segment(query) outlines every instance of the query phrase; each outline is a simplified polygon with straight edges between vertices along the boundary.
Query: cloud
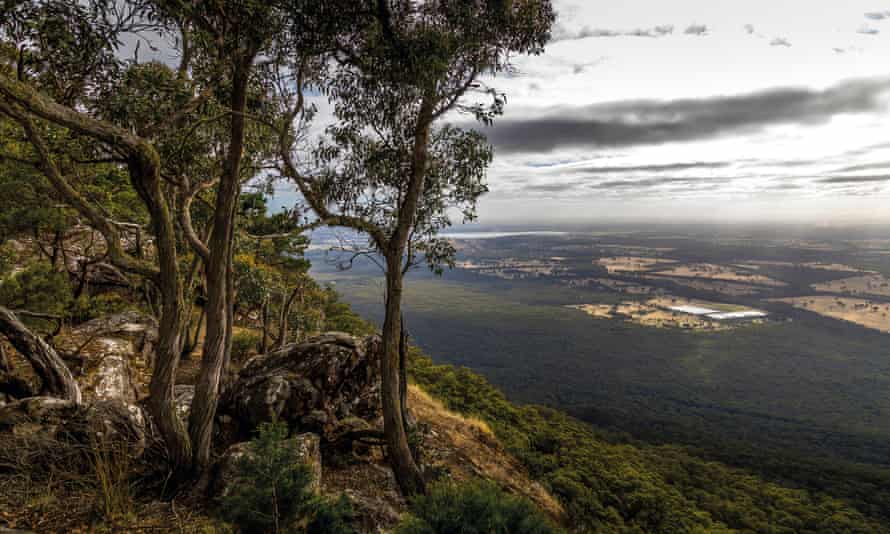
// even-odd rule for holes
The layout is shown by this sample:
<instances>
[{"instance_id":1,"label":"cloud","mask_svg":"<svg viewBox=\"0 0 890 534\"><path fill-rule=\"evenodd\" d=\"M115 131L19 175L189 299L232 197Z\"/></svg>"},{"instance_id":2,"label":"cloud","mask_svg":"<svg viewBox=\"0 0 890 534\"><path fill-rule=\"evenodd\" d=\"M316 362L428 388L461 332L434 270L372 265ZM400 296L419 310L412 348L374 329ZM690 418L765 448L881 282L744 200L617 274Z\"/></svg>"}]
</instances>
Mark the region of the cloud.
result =
<instances>
[{"instance_id":1,"label":"cloud","mask_svg":"<svg viewBox=\"0 0 890 534\"><path fill-rule=\"evenodd\" d=\"M684 32L685 34L690 35L702 36L707 34L709 28L705 25L693 24L688 26Z\"/></svg>"},{"instance_id":2,"label":"cloud","mask_svg":"<svg viewBox=\"0 0 890 534\"><path fill-rule=\"evenodd\" d=\"M868 175L864 176L830 176L817 180L821 183L830 184L856 184L861 183L884 182L890 181L890 175Z\"/></svg>"},{"instance_id":3,"label":"cloud","mask_svg":"<svg viewBox=\"0 0 890 534\"><path fill-rule=\"evenodd\" d=\"M700 186L704 184L710 185L727 183L732 181L732 179L726 178L714 178L661 177L657 178L650 178L638 180L613 180L596 183L589 186L592 189L616 189L639 188L649 188L670 185L689 185Z\"/></svg>"},{"instance_id":4,"label":"cloud","mask_svg":"<svg viewBox=\"0 0 890 534\"><path fill-rule=\"evenodd\" d=\"M554 32L552 41L559 41L592 38L638 37L653 38L665 37L674 33L674 26L670 25L658 25L650 28L638 28L627 30L619 30L600 28L593 28L589 26L585 26L576 32L572 32L562 27L558 27Z\"/></svg>"},{"instance_id":5,"label":"cloud","mask_svg":"<svg viewBox=\"0 0 890 534\"><path fill-rule=\"evenodd\" d=\"M587 166L559 167L552 169L555 172L563 173L568 172L580 172L598 174L627 173L648 173L672 171L700 169L716 169L729 167L731 163L725 162L685 162L681 163L660 164L629 166Z\"/></svg>"},{"instance_id":6,"label":"cloud","mask_svg":"<svg viewBox=\"0 0 890 534\"><path fill-rule=\"evenodd\" d=\"M871 27L865 26L861 26L857 31L857 33L861 34L870 35L876 35L880 33L880 30Z\"/></svg>"},{"instance_id":7,"label":"cloud","mask_svg":"<svg viewBox=\"0 0 890 534\"><path fill-rule=\"evenodd\" d=\"M890 169L890 162L879 162L877 163L872 163L853 165L838 169L834 172L840 173L853 172L882 169Z\"/></svg>"},{"instance_id":8,"label":"cloud","mask_svg":"<svg viewBox=\"0 0 890 534\"><path fill-rule=\"evenodd\" d=\"M820 124L839 114L875 112L884 108L882 97L890 88L890 79L848 81L823 91L791 88L780 88L744 95L667 101L647 100L622 101L579 107L555 107L540 111L532 111L527 118L499 120L493 127L482 128L499 153L547 152L566 147L611 147L649 145L709 139L721 136L759 130L777 124Z\"/></svg>"},{"instance_id":9,"label":"cloud","mask_svg":"<svg viewBox=\"0 0 890 534\"><path fill-rule=\"evenodd\" d=\"M885 11L881 12L870 12L864 14L865 18L877 21L886 19L890 18L890 11Z\"/></svg>"},{"instance_id":10,"label":"cloud","mask_svg":"<svg viewBox=\"0 0 890 534\"><path fill-rule=\"evenodd\" d=\"M777 37L770 42L770 46L775 46L790 47L792 46L790 42L786 39Z\"/></svg>"},{"instance_id":11,"label":"cloud","mask_svg":"<svg viewBox=\"0 0 890 534\"><path fill-rule=\"evenodd\" d=\"M586 184L582 182L570 182L568 183L551 183L527 185L523 187L523 190L528 192L547 193L562 193L574 190Z\"/></svg>"}]
</instances>

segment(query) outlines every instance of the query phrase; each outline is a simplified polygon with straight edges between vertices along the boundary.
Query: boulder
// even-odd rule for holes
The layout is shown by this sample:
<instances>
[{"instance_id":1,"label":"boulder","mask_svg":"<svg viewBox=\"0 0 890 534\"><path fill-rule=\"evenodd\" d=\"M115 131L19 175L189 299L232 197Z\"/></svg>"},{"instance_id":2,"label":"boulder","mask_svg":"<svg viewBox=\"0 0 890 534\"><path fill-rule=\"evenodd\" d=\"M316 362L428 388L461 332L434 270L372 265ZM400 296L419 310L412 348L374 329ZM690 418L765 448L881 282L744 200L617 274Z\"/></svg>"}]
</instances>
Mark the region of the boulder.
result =
<instances>
[{"instance_id":1,"label":"boulder","mask_svg":"<svg viewBox=\"0 0 890 534\"><path fill-rule=\"evenodd\" d=\"M254 456L250 442L242 442L230 446L221 457L216 466L212 490L213 495L218 498L229 495L233 489L243 482L238 475L238 464L242 458ZM320 438L317 434L309 433L304 433L288 438L287 443L293 446L297 455L297 461L308 465L313 476L310 488L316 494L320 493L322 473L322 464L320 444Z\"/></svg>"},{"instance_id":2,"label":"boulder","mask_svg":"<svg viewBox=\"0 0 890 534\"><path fill-rule=\"evenodd\" d=\"M375 337L360 339L341 333L328 333L303 343L288 345L272 353L256 356L246 362L236 380L228 390L220 406L220 413L230 416L238 426L238 435L248 438L261 422L286 421L290 427L302 432L317 432L326 442L339 435L340 422L352 418L375 420L380 417L380 390L381 384L379 346L379 339Z\"/></svg>"},{"instance_id":3,"label":"boulder","mask_svg":"<svg viewBox=\"0 0 890 534\"><path fill-rule=\"evenodd\" d=\"M82 407L72 401L49 397L31 397L8 403L0 408L0 432L10 432L18 436L28 436L37 435L49 438L55 438L59 430L82 412Z\"/></svg>"},{"instance_id":4,"label":"boulder","mask_svg":"<svg viewBox=\"0 0 890 534\"><path fill-rule=\"evenodd\" d=\"M10 432L17 437L33 437L74 442L89 446L112 439L127 443L130 456L140 457L145 450L147 438L147 423L145 415L140 407L117 400L99 401L86 405L51 397L31 397L0 406L0 432Z\"/></svg>"},{"instance_id":5,"label":"boulder","mask_svg":"<svg viewBox=\"0 0 890 534\"><path fill-rule=\"evenodd\" d=\"M149 316L136 312L125 312L95 319L79 325L60 337L56 344L62 354L75 355L81 360L81 374L78 378L85 400L119 400L128 404L137 401L139 385L145 383L150 365L150 358L157 340L157 323ZM137 378L134 374L146 375Z\"/></svg>"},{"instance_id":6,"label":"boulder","mask_svg":"<svg viewBox=\"0 0 890 534\"><path fill-rule=\"evenodd\" d=\"M193 401L195 393L195 386L189 385L174 385L173 400L177 414L183 422L187 425L190 412L191 405Z\"/></svg>"}]
</instances>

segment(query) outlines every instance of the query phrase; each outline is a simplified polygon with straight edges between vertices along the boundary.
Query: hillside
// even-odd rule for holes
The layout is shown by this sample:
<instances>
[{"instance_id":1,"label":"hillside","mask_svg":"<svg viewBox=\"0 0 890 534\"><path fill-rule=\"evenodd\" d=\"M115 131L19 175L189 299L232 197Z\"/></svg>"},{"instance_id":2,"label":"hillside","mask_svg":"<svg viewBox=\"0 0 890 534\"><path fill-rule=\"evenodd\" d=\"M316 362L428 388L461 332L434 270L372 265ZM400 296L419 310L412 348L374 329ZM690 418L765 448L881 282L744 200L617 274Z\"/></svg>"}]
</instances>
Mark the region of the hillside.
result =
<instances>
[{"instance_id":1,"label":"hillside","mask_svg":"<svg viewBox=\"0 0 890 534\"><path fill-rule=\"evenodd\" d=\"M651 446L601 432L560 412L543 407L514 405L484 379L466 368L434 364L431 359L415 350L411 370L415 382L457 412L478 417L488 423L507 449L528 468L533 478L541 482L564 504L573 530L596 532L863 532L889 532L890 526L866 517L844 501L822 494L768 482L745 471L695 457L685 446Z\"/></svg>"}]
</instances>

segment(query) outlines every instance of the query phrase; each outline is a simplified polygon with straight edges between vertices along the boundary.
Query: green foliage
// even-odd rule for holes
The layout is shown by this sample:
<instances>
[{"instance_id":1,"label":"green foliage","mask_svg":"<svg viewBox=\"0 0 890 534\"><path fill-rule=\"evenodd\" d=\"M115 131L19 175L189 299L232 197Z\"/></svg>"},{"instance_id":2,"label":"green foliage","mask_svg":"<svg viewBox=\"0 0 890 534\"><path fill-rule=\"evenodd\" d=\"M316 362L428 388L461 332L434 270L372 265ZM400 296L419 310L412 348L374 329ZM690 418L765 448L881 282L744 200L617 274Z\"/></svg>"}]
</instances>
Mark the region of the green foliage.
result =
<instances>
[{"instance_id":1,"label":"green foliage","mask_svg":"<svg viewBox=\"0 0 890 534\"><path fill-rule=\"evenodd\" d=\"M844 502L823 494L785 487L768 482L744 471L698 458L682 447L624 443L558 411L536 406L516 406L483 378L467 369L435 364L417 350L412 350L410 372L416 382L455 411L479 417L488 422L506 448L528 468L533 477L545 484L563 503L574 526L594 532L713 532L733 530L764 532L887 532L887 528L867 518Z\"/></svg>"},{"instance_id":2,"label":"green foliage","mask_svg":"<svg viewBox=\"0 0 890 534\"><path fill-rule=\"evenodd\" d=\"M0 244L0 277L5 278L15 265L16 257L15 249L8 244Z\"/></svg>"},{"instance_id":3,"label":"green foliage","mask_svg":"<svg viewBox=\"0 0 890 534\"><path fill-rule=\"evenodd\" d=\"M17 274L7 277L0 286L0 304L11 309L25 309L29 311L64 315L71 303L73 298L69 281L66 274L53 270L47 263L35 263Z\"/></svg>"},{"instance_id":4,"label":"green foliage","mask_svg":"<svg viewBox=\"0 0 890 534\"><path fill-rule=\"evenodd\" d=\"M558 532L546 519L541 512L526 500L505 493L493 483L482 481L475 481L467 484L443 483L432 486L427 495L418 497L411 503L411 516L396 529L397 534L448 534L453 533L476 534L549 534Z\"/></svg>"},{"instance_id":5,"label":"green foliage","mask_svg":"<svg viewBox=\"0 0 890 534\"><path fill-rule=\"evenodd\" d=\"M257 353L260 348L261 340L261 335L250 332L237 332L232 337L232 347L231 354L233 361L242 362L252 355Z\"/></svg>"},{"instance_id":6,"label":"green foliage","mask_svg":"<svg viewBox=\"0 0 890 534\"><path fill-rule=\"evenodd\" d=\"M72 302L68 312L68 316L72 322L77 323L83 322L107 315L119 313L136 307L119 294L115 293L103 293L93 296L83 294Z\"/></svg>"},{"instance_id":7,"label":"green foliage","mask_svg":"<svg viewBox=\"0 0 890 534\"><path fill-rule=\"evenodd\" d=\"M353 532L347 523L352 513L348 501L343 499L332 502L314 496L311 490L312 474L308 466L298 461L299 451L295 442L287 440L288 428L284 423L264 423L250 444L251 454L246 454L238 459L235 473L238 483L229 494L222 499L220 511L225 519L232 522L243 532L249 533L272 532L309 532L323 534L345 534Z\"/></svg>"},{"instance_id":8,"label":"green foliage","mask_svg":"<svg viewBox=\"0 0 890 534\"><path fill-rule=\"evenodd\" d=\"M306 532L312 534L316 533L323 534L351 534L355 533L355 529L351 526L350 521L354 514L351 504L345 496L341 495L339 499L334 500L322 499L316 499L313 503L313 509L312 516L306 527Z\"/></svg>"},{"instance_id":9,"label":"green foliage","mask_svg":"<svg viewBox=\"0 0 890 534\"><path fill-rule=\"evenodd\" d=\"M374 326L352 310L350 306L346 303L341 302L337 294L333 289L327 288L325 291L326 298L324 308L325 325L324 329L327 331L337 331L349 333L356 336L365 336L374 334L377 330Z\"/></svg>"}]
</instances>

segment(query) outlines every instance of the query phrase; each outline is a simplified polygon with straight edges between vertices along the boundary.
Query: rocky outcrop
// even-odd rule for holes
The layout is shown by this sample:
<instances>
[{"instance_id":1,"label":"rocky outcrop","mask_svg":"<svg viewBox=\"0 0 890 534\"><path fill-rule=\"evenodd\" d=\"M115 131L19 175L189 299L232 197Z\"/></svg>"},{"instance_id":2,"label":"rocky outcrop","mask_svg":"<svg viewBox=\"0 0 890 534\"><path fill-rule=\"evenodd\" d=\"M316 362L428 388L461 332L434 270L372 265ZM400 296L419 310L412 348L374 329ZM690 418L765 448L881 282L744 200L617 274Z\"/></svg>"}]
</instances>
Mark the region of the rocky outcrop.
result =
<instances>
[{"instance_id":1,"label":"rocky outcrop","mask_svg":"<svg viewBox=\"0 0 890 534\"><path fill-rule=\"evenodd\" d=\"M0 406L0 432L9 432L18 437L35 437L79 443L88 446L114 439L127 443L131 457L140 457L146 448L147 425L145 415L138 406L126 404L118 400L97 401L87 405L77 404L72 401L49 397L31 397Z\"/></svg>"},{"instance_id":2,"label":"rocky outcrop","mask_svg":"<svg viewBox=\"0 0 890 534\"><path fill-rule=\"evenodd\" d=\"M241 442L229 447L217 463L212 490L215 497L225 497L242 482L238 475L238 464L244 457L254 457L256 453L249 442ZM309 433L303 433L290 438L286 441L284 446L295 451L295 462L307 464L312 474L311 490L316 494L320 493L322 473L321 440L317 434Z\"/></svg>"},{"instance_id":3,"label":"rocky outcrop","mask_svg":"<svg viewBox=\"0 0 890 534\"><path fill-rule=\"evenodd\" d=\"M157 324L152 317L136 312L126 312L100 318L81 324L59 338L57 345L63 353L80 360L81 374L79 381L86 400L120 400L126 403L133 403L140 397L139 388L145 386L151 357L157 340Z\"/></svg>"},{"instance_id":4,"label":"rocky outcrop","mask_svg":"<svg viewBox=\"0 0 890 534\"><path fill-rule=\"evenodd\" d=\"M254 357L245 364L235 382L227 392L220 407L220 414L230 417L237 426L237 435L247 438L260 423L276 420L287 422L291 428L301 432L316 432L327 442L340 434L341 421L356 418L373 421L380 417L379 393L381 381L380 374L379 343L377 338L358 339L347 334L328 333L304 343L288 345L277 351Z\"/></svg>"}]
</instances>

